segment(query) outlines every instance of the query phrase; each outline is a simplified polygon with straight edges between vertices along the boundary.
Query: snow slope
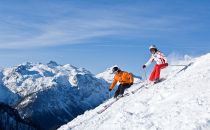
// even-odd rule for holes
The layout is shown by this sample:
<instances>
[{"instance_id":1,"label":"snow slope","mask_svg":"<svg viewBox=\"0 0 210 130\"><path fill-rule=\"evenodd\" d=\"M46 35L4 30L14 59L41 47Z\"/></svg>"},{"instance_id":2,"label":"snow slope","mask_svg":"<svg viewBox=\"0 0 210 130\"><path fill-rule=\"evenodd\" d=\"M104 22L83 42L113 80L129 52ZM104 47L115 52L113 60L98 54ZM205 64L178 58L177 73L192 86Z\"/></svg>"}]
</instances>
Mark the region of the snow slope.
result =
<instances>
[{"instance_id":1,"label":"snow slope","mask_svg":"<svg viewBox=\"0 0 210 130\"><path fill-rule=\"evenodd\" d=\"M97 114L97 111L101 110L106 103L106 102L95 109L87 112L83 115L79 116L72 121L65 125L59 128L59 130L127 130L210 130L210 54L208 54L203 56L185 61L179 62L180 64L193 63L186 67L174 67L170 66L162 72L164 77L168 79L160 83L152 86L150 84L147 88L143 88L134 94L132 94L119 100L103 113L101 114ZM140 83L133 86L129 91L134 90L140 86L145 83ZM109 102L111 102L111 98Z\"/></svg>"}]
</instances>

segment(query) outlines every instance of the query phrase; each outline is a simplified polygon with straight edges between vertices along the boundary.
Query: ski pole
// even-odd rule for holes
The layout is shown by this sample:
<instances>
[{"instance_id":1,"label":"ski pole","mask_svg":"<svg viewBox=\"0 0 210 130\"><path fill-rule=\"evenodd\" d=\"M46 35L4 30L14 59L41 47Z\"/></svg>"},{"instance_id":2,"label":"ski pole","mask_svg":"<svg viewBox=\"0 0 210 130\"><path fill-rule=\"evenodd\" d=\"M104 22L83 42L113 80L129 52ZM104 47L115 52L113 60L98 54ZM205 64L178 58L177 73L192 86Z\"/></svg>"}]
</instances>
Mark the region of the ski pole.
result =
<instances>
[{"instance_id":1,"label":"ski pole","mask_svg":"<svg viewBox=\"0 0 210 130\"><path fill-rule=\"evenodd\" d=\"M109 100L111 96L111 94L110 93L111 93L110 91L109 93Z\"/></svg>"},{"instance_id":2,"label":"ski pole","mask_svg":"<svg viewBox=\"0 0 210 130\"><path fill-rule=\"evenodd\" d=\"M186 65L168 65L171 66L188 66Z\"/></svg>"},{"instance_id":3,"label":"ski pole","mask_svg":"<svg viewBox=\"0 0 210 130\"><path fill-rule=\"evenodd\" d=\"M147 79L146 68L145 70L144 68L144 74L146 81Z\"/></svg>"}]
</instances>

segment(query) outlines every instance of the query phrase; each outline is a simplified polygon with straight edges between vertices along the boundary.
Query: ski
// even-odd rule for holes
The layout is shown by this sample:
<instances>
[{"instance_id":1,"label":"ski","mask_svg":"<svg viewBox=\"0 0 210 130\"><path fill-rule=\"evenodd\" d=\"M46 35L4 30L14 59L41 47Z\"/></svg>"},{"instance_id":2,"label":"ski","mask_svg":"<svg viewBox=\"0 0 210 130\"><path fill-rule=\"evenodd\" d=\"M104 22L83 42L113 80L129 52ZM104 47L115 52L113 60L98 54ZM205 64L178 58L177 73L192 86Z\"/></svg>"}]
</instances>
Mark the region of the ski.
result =
<instances>
[{"instance_id":1,"label":"ski","mask_svg":"<svg viewBox=\"0 0 210 130\"><path fill-rule=\"evenodd\" d=\"M127 93L122 96L120 97L117 97L115 100L104 106L103 105L103 109L102 109L96 113L100 114L104 112L106 110L116 102L120 99L122 98L130 95L131 94Z\"/></svg>"},{"instance_id":2,"label":"ski","mask_svg":"<svg viewBox=\"0 0 210 130\"><path fill-rule=\"evenodd\" d=\"M101 110L97 112L97 114L101 114L102 113L115 103L120 99L126 96L127 96L131 95L128 93L126 93L126 95L125 93L123 97L119 97L117 98L113 101L103 106L103 110L102 108ZM131 90L131 94L134 94L140 90L140 89L145 88L149 85L151 84L146 83L142 85L140 85L142 86L132 91ZM159 81L151 85L154 85L162 82L166 80L165 78L161 78Z\"/></svg>"},{"instance_id":3,"label":"ski","mask_svg":"<svg viewBox=\"0 0 210 130\"><path fill-rule=\"evenodd\" d=\"M139 90L147 86L149 84L145 84L140 87L130 92L133 94L137 92Z\"/></svg>"},{"instance_id":4,"label":"ski","mask_svg":"<svg viewBox=\"0 0 210 130\"><path fill-rule=\"evenodd\" d=\"M118 101L118 100L126 96L127 96L131 95L128 93L127 93L123 95L123 97L119 97L117 98L113 101L109 103L108 104L103 106L103 109L102 109L96 113L99 114L100 114L107 110L108 108ZM131 94L134 94L140 90L140 89L145 88L149 85L151 84L146 83L142 85L140 85L142 86L132 91L131 90ZM158 82L154 83L153 85L160 83L166 80L165 78L161 78Z\"/></svg>"},{"instance_id":5,"label":"ski","mask_svg":"<svg viewBox=\"0 0 210 130\"><path fill-rule=\"evenodd\" d=\"M106 110L116 102L120 99L124 97L127 96L131 95L128 93L127 93L123 95L123 97L119 97L117 98L113 101L109 103L102 107L104 108L96 113L101 114L102 113ZM137 92L139 90L148 85L149 84L145 84L135 90L134 90L130 93L133 94Z\"/></svg>"},{"instance_id":6,"label":"ski","mask_svg":"<svg viewBox=\"0 0 210 130\"><path fill-rule=\"evenodd\" d=\"M113 104L118 100L120 99L117 99L112 102L104 106L102 110L101 108L101 110L97 112L97 114L101 114L102 113L106 110Z\"/></svg>"},{"instance_id":7,"label":"ski","mask_svg":"<svg viewBox=\"0 0 210 130\"><path fill-rule=\"evenodd\" d=\"M153 82L152 85L154 85L162 82L166 80L166 78L161 78L158 80Z\"/></svg>"}]
</instances>

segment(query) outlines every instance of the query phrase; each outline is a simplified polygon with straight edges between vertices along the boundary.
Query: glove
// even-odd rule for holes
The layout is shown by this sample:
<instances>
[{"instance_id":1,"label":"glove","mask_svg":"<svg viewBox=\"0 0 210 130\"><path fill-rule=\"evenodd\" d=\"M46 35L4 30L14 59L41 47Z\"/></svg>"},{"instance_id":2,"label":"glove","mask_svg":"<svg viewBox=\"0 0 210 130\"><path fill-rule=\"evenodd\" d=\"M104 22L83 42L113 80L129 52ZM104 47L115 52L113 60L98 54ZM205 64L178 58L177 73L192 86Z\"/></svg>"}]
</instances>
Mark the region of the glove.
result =
<instances>
[{"instance_id":1,"label":"glove","mask_svg":"<svg viewBox=\"0 0 210 130\"><path fill-rule=\"evenodd\" d=\"M112 91L111 87L110 89L109 87L109 91Z\"/></svg>"},{"instance_id":2,"label":"glove","mask_svg":"<svg viewBox=\"0 0 210 130\"><path fill-rule=\"evenodd\" d=\"M132 83L128 84L131 86L134 84Z\"/></svg>"},{"instance_id":3,"label":"glove","mask_svg":"<svg viewBox=\"0 0 210 130\"><path fill-rule=\"evenodd\" d=\"M142 68L145 69L146 67L146 65L143 65Z\"/></svg>"},{"instance_id":4,"label":"glove","mask_svg":"<svg viewBox=\"0 0 210 130\"><path fill-rule=\"evenodd\" d=\"M168 63L166 63L166 66L168 66Z\"/></svg>"}]
</instances>

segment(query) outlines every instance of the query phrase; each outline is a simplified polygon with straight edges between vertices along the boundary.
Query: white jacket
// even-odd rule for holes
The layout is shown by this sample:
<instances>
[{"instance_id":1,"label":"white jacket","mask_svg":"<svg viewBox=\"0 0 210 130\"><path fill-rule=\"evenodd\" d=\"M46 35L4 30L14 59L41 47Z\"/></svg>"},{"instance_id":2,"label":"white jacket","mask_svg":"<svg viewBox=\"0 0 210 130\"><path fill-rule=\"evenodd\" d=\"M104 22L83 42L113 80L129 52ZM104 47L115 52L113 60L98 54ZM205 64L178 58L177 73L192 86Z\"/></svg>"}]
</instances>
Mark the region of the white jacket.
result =
<instances>
[{"instance_id":1,"label":"white jacket","mask_svg":"<svg viewBox=\"0 0 210 130\"><path fill-rule=\"evenodd\" d=\"M156 61L156 62L158 65L168 63L167 60L167 59L163 53L159 51L158 51L154 54L152 54L151 58L149 60L145 65L148 66L154 61Z\"/></svg>"}]
</instances>

